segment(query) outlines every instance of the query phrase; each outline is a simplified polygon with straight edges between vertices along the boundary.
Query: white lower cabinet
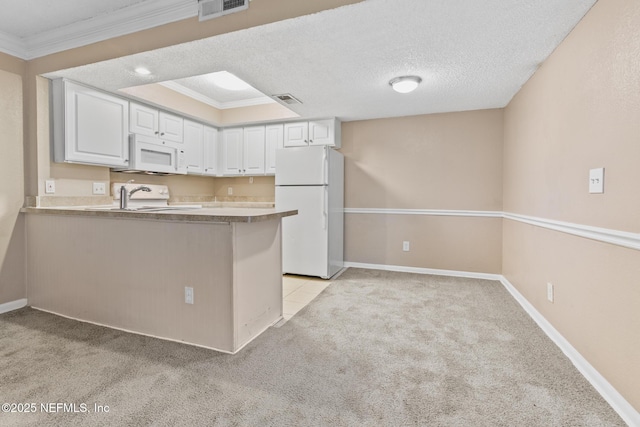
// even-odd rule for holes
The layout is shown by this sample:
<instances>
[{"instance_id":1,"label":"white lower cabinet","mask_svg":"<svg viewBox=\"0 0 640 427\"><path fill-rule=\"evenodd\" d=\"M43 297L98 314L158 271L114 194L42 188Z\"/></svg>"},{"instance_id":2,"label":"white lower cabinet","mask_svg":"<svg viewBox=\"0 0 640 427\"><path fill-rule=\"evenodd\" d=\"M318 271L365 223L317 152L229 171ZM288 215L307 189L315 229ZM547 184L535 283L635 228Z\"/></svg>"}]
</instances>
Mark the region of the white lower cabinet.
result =
<instances>
[{"instance_id":1,"label":"white lower cabinet","mask_svg":"<svg viewBox=\"0 0 640 427\"><path fill-rule=\"evenodd\" d=\"M124 99L93 89L64 80L60 79L52 81L53 119L54 161L59 162L66 162L113 167L128 167L129 145L128 139L129 129L129 102Z\"/></svg>"}]
</instances>

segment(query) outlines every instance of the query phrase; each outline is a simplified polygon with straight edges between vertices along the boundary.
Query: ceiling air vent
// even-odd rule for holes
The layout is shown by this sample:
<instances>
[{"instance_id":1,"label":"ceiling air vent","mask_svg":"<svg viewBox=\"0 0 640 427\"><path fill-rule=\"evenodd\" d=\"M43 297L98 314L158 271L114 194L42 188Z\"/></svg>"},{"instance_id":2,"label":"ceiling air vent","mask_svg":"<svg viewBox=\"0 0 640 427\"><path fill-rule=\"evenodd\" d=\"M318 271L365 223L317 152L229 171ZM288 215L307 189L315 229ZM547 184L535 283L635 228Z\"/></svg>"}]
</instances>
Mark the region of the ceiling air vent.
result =
<instances>
[{"instance_id":1,"label":"ceiling air vent","mask_svg":"<svg viewBox=\"0 0 640 427\"><path fill-rule=\"evenodd\" d=\"M303 103L292 95L287 93L284 94L274 95L272 95L272 97L281 101L287 104L301 104Z\"/></svg>"},{"instance_id":2,"label":"ceiling air vent","mask_svg":"<svg viewBox=\"0 0 640 427\"><path fill-rule=\"evenodd\" d=\"M248 9L250 0L199 0L199 21L207 20L224 15Z\"/></svg>"}]
</instances>

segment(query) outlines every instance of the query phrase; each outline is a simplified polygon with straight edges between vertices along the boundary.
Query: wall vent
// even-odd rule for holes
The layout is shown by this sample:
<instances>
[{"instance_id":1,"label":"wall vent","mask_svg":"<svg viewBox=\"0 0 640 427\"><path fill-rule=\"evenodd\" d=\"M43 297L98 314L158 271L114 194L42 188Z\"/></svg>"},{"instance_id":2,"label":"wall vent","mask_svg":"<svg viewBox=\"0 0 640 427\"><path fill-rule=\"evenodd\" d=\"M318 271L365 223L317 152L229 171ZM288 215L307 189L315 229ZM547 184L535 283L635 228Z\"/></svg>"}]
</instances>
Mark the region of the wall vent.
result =
<instances>
[{"instance_id":1,"label":"wall vent","mask_svg":"<svg viewBox=\"0 0 640 427\"><path fill-rule=\"evenodd\" d=\"M199 0L199 21L207 20L228 14L248 9L250 0Z\"/></svg>"},{"instance_id":2,"label":"wall vent","mask_svg":"<svg viewBox=\"0 0 640 427\"><path fill-rule=\"evenodd\" d=\"M272 97L285 103L286 104L301 104L303 103L292 95L290 94L286 93L284 94L272 95Z\"/></svg>"}]
</instances>

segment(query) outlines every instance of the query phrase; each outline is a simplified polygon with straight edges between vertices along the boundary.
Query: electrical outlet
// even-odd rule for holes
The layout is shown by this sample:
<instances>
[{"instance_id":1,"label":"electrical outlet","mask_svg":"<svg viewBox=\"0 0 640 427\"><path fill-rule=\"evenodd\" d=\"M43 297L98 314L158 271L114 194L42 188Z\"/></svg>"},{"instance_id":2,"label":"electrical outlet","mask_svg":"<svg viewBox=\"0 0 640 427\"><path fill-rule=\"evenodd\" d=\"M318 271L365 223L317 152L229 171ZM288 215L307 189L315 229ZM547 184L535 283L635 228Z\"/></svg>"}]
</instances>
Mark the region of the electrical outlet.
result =
<instances>
[{"instance_id":1,"label":"electrical outlet","mask_svg":"<svg viewBox=\"0 0 640 427\"><path fill-rule=\"evenodd\" d=\"M406 252L410 251L410 242L408 241L403 241L403 243L402 250Z\"/></svg>"},{"instance_id":2,"label":"electrical outlet","mask_svg":"<svg viewBox=\"0 0 640 427\"><path fill-rule=\"evenodd\" d=\"M254 180L254 177L250 176L252 177L249 177L249 183L252 184L253 184Z\"/></svg>"},{"instance_id":3,"label":"electrical outlet","mask_svg":"<svg viewBox=\"0 0 640 427\"><path fill-rule=\"evenodd\" d=\"M93 184L93 194L96 195L105 195L106 193L106 187L105 183L95 182Z\"/></svg>"},{"instance_id":4,"label":"electrical outlet","mask_svg":"<svg viewBox=\"0 0 640 427\"><path fill-rule=\"evenodd\" d=\"M232 187L228 187L228 189L227 194L229 195L233 195L233 189Z\"/></svg>"},{"instance_id":5,"label":"electrical outlet","mask_svg":"<svg viewBox=\"0 0 640 427\"><path fill-rule=\"evenodd\" d=\"M552 283L547 283L547 297L548 301L553 303L554 301L554 287Z\"/></svg>"},{"instance_id":6,"label":"electrical outlet","mask_svg":"<svg viewBox=\"0 0 640 427\"><path fill-rule=\"evenodd\" d=\"M194 291L192 287L185 287L185 303L188 304L194 304Z\"/></svg>"},{"instance_id":7,"label":"electrical outlet","mask_svg":"<svg viewBox=\"0 0 640 427\"><path fill-rule=\"evenodd\" d=\"M45 183L45 193L50 194L54 194L55 192L55 181L51 180L46 180Z\"/></svg>"}]
</instances>

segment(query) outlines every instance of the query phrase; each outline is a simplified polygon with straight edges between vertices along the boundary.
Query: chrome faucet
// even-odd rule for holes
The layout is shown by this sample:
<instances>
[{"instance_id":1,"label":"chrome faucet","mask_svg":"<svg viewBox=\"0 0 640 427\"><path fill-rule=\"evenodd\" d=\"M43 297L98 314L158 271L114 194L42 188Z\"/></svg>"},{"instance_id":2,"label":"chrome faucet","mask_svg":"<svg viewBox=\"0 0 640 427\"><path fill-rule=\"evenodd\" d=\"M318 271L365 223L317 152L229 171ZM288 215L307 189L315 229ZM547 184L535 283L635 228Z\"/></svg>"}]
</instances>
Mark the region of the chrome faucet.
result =
<instances>
[{"instance_id":1,"label":"chrome faucet","mask_svg":"<svg viewBox=\"0 0 640 427\"><path fill-rule=\"evenodd\" d=\"M124 210L128 209L128 203L130 198L134 193L138 191L151 192L151 190L149 187L142 185L135 188L130 191L127 190L126 185L127 184L134 182L134 180L130 180L125 184L120 187L120 209Z\"/></svg>"}]
</instances>

